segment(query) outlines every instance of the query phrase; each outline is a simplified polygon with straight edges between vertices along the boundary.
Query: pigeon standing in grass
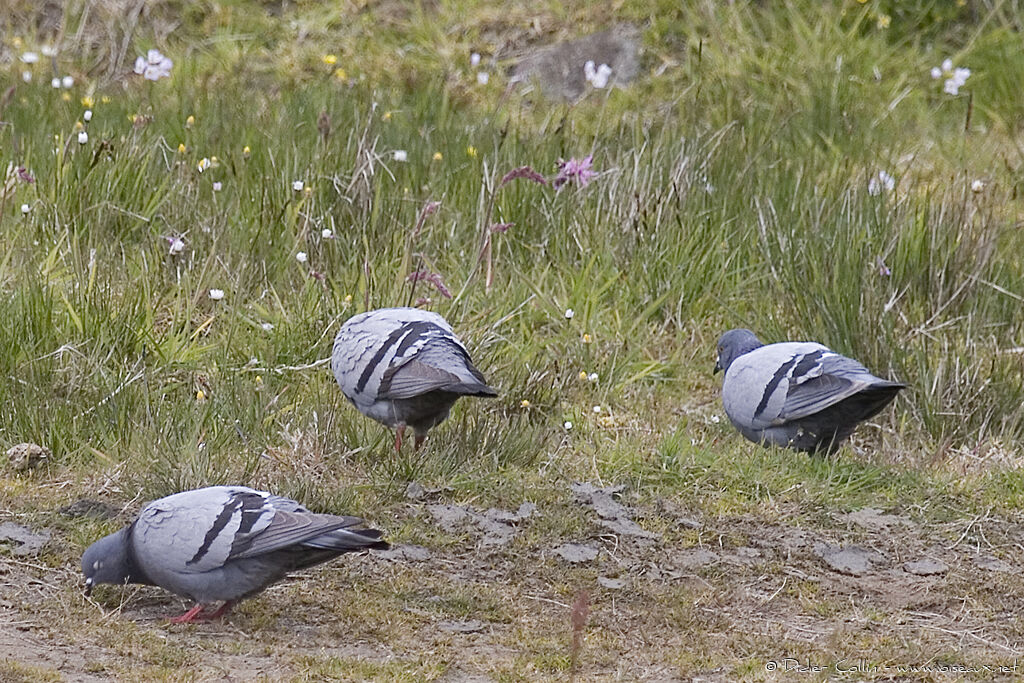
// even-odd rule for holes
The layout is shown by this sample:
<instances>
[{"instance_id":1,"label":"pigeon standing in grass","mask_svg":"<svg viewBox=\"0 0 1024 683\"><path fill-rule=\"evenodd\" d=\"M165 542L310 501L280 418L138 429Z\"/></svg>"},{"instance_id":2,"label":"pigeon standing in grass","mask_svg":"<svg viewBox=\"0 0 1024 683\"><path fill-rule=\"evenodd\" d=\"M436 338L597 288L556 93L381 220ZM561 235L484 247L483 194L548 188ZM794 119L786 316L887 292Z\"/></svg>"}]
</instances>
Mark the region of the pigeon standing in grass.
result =
<instances>
[{"instance_id":1,"label":"pigeon standing in grass","mask_svg":"<svg viewBox=\"0 0 1024 683\"><path fill-rule=\"evenodd\" d=\"M408 426L414 428L416 449L421 446L429 429L445 420L453 404L462 396L495 397L497 393L473 364L465 347L445 320L438 314L413 308L388 308L371 311L354 316L345 322L335 338L331 362L333 372L344 394L362 414L396 430L395 449L400 450L404 430Z\"/></svg>"},{"instance_id":2,"label":"pigeon standing in grass","mask_svg":"<svg viewBox=\"0 0 1024 683\"><path fill-rule=\"evenodd\" d=\"M789 447L800 451L833 453L853 431L857 424L872 417L882 410L907 385L878 378L858 362L813 342L787 342L764 345L749 329L733 329L722 335L718 342L718 356L714 371L725 370L722 392L725 411L733 425L748 439L755 442Z\"/></svg>"},{"instance_id":3,"label":"pigeon standing in grass","mask_svg":"<svg viewBox=\"0 0 1024 683\"><path fill-rule=\"evenodd\" d=\"M307 568L349 552L389 548L378 529L355 528L362 524L361 518L312 513L296 501L240 486L216 486L182 492L149 503L132 524L93 543L82 556L81 566L86 579L86 595L100 583L156 585L197 602L193 608L172 620L175 624L220 617L237 602L255 594L284 577L288 572ZM222 606L205 618L201 615L205 605L224 600Z\"/></svg>"}]
</instances>

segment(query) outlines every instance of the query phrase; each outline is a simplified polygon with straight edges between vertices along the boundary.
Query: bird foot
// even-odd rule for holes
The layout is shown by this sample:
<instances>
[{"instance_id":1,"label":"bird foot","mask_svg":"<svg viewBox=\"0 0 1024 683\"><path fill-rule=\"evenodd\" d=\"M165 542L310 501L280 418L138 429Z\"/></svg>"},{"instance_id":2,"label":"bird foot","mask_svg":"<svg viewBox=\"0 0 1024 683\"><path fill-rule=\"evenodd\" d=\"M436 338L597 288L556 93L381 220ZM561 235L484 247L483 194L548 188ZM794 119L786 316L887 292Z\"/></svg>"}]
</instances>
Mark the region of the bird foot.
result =
<instances>
[{"instance_id":1,"label":"bird foot","mask_svg":"<svg viewBox=\"0 0 1024 683\"><path fill-rule=\"evenodd\" d=\"M175 624L205 622L219 619L230 612L233 605L233 601L225 601L218 609L208 614L202 614L205 604L197 604L185 613L177 617L169 618L168 621Z\"/></svg>"},{"instance_id":2,"label":"bird foot","mask_svg":"<svg viewBox=\"0 0 1024 683\"><path fill-rule=\"evenodd\" d=\"M403 434L407 425L399 423L396 428L395 451L400 452L403 439Z\"/></svg>"},{"instance_id":3,"label":"bird foot","mask_svg":"<svg viewBox=\"0 0 1024 683\"><path fill-rule=\"evenodd\" d=\"M189 610L183 614L177 617L168 618L169 623L177 624L188 623L194 623L202 620L201 613L205 606L205 605L198 603Z\"/></svg>"}]
</instances>

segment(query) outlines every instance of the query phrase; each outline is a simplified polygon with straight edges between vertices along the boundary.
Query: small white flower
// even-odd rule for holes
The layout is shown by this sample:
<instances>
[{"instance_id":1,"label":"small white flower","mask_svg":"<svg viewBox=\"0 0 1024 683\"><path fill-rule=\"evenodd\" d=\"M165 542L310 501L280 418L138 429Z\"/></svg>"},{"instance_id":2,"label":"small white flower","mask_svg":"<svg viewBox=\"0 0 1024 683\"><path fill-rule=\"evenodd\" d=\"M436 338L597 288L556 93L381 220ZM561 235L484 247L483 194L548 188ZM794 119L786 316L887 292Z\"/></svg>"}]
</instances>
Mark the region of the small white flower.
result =
<instances>
[{"instance_id":1,"label":"small white flower","mask_svg":"<svg viewBox=\"0 0 1024 683\"><path fill-rule=\"evenodd\" d=\"M22 72L21 76L23 81L29 84L32 80L32 74L31 72L26 70Z\"/></svg>"},{"instance_id":2,"label":"small white flower","mask_svg":"<svg viewBox=\"0 0 1024 683\"><path fill-rule=\"evenodd\" d=\"M474 67L478 66L481 60L481 55L475 52L470 55L470 64Z\"/></svg>"},{"instance_id":3,"label":"small white flower","mask_svg":"<svg viewBox=\"0 0 1024 683\"><path fill-rule=\"evenodd\" d=\"M218 192L222 190L222 182L220 181L216 181L212 184L212 188L214 192Z\"/></svg>"},{"instance_id":4,"label":"small white flower","mask_svg":"<svg viewBox=\"0 0 1024 683\"><path fill-rule=\"evenodd\" d=\"M295 180L292 184L292 189L297 192L301 192L304 187L304 182L301 180Z\"/></svg>"},{"instance_id":5,"label":"small white flower","mask_svg":"<svg viewBox=\"0 0 1024 683\"><path fill-rule=\"evenodd\" d=\"M93 114L92 110L88 109L83 112L83 120L86 122L90 122L93 116Z\"/></svg>"},{"instance_id":6,"label":"small white flower","mask_svg":"<svg viewBox=\"0 0 1024 683\"><path fill-rule=\"evenodd\" d=\"M157 50L152 49L147 52L147 57L138 56L134 65L134 73L142 75L146 79L155 81L163 77L169 77L173 62Z\"/></svg>"},{"instance_id":7,"label":"small white flower","mask_svg":"<svg viewBox=\"0 0 1024 683\"><path fill-rule=\"evenodd\" d=\"M868 185L868 191L870 195L875 196L880 194L884 191L892 191L895 187L895 179L885 171L883 169L870 179Z\"/></svg>"},{"instance_id":8,"label":"small white flower","mask_svg":"<svg viewBox=\"0 0 1024 683\"><path fill-rule=\"evenodd\" d=\"M930 72L933 79L945 78L943 89L947 94L954 95L958 95L960 88L965 85L966 81L971 75L970 68L954 67L952 60L948 58L942 62L941 67L933 67Z\"/></svg>"},{"instance_id":9,"label":"small white flower","mask_svg":"<svg viewBox=\"0 0 1024 683\"><path fill-rule=\"evenodd\" d=\"M296 253L295 258L299 263L303 263L307 262L308 258L307 253L301 251Z\"/></svg>"},{"instance_id":10,"label":"small white flower","mask_svg":"<svg viewBox=\"0 0 1024 683\"><path fill-rule=\"evenodd\" d=\"M599 377L598 373L594 372L591 372L587 377L588 381L593 383L598 381Z\"/></svg>"},{"instance_id":11,"label":"small white flower","mask_svg":"<svg viewBox=\"0 0 1024 683\"><path fill-rule=\"evenodd\" d=\"M169 252L172 256L180 254L184 250L185 244L183 240L179 238L174 238L170 240Z\"/></svg>"},{"instance_id":12,"label":"small white flower","mask_svg":"<svg viewBox=\"0 0 1024 683\"><path fill-rule=\"evenodd\" d=\"M20 208L22 214L28 214L31 210L31 206L27 203L23 203Z\"/></svg>"},{"instance_id":13,"label":"small white flower","mask_svg":"<svg viewBox=\"0 0 1024 683\"><path fill-rule=\"evenodd\" d=\"M70 89L74 84L74 78L69 75L65 76L61 79L61 86L66 89Z\"/></svg>"},{"instance_id":14,"label":"small white flower","mask_svg":"<svg viewBox=\"0 0 1024 683\"><path fill-rule=\"evenodd\" d=\"M595 413L600 413L602 412L602 408L600 405L597 405L593 406L592 411Z\"/></svg>"},{"instance_id":15,"label":"small white flower","mask_svg":"<svg viewBox=\"0 0 1024 683\"><path fill-rule=\"evenodd\" d=\"M224 291L220 289L209 289L209 297L211 300L218 301L223 299L225 295Z\"/></svg>"},{"instance_id":16,"label":"small white flower","mask_svg":"<svg viewBox=\"0 0 1024 683\"><path fill-rule=\"evenodd\" d=\"M333 239L334 235L333 231L329 228L324 228L321 232L322 239Z\"/></svg>"},{"instance_id":17,"label":"small white flower","mask_svg":"<svg viewBox=\"0 0 1024 683\"><path fill-rule=\"evenodd\" d=\"M977 179L972 182L971 187L972 192L979 193L983 191L985 186L984 181Z\"/></svg>"},{"instance_id":18,"label":"small white flower","mask_svg":"<svg viewBox=\"0 0 1024 683\"><path fill-rule=\"evenodd\" d=\"M573 423L570 421L565 421L563 424L564 429L567 430L571 430L573 427Z\"/></svg>"},{"instance_id":19,"label":"small white flower","mask_svg":"<svg viewBox=\"0 0 1024 683\"><path fill-rule=\"evenodd\" d=\"M39 62L39 56L37 52L27 51L21 55L21 61L27 64L33 64Z\"/></svg>"},{"instance_id":20,"label":"small white flower","mask_svg":"<svg viewBox=\"0 0 1024 683\"><path fill-rule=\"evenodd\" d=\"M79 131L77 139L78 139L79 144L83 144L83 145L87 143L89 138L88 133L84 130Z\"/></svg>"},{"instance_id":21,"label":"small white flower","mask_svg":"<svg viewBox=\"0 0 1024 683\"><path fill-rule=\"evenodd\" d=\"M57 55L57 51L56 47L49 45L43 45L40 50L43 56L48 57L54 57Z\"/></svg>"},{"instance_id":22,"label":"small white flower","mask_svg":"<svg viewBox=\"0 0 1024 683\"><path fill-rule=\"evenodd\" d=\"M611 67L603 63L599 66L595 68L595 64L592 60L588 60L584 65L584 71L585 79L595 88L601 89L606 87L612 71Z\"/></svg>"},{"instance_id":23,"label":"small white flower","mask_svg":"<svg viewBox=\"0 0 1024 683\"><path fill-rule=\"evenodd\" d=\"M197 172L202 173L211 167L212 163L209 158L203 157L197 164Z\"/></svg>"},{"instance_id":24,"label":"small white flower","mask_svg":"<svg viewBox=\"0 0 1024 683\"><path fill-rule=\"evenodd\" d=\"M399 162L407 162L407 150L395 150L393 153L393 157L394 161Z\"/></svg>"},{"instance_id":25,"label":"small white flower","mask_svg":"<svg viewBox=\"0 0 1024 683\"><path fill-rule=\"evenodd\" d=\"M567 308L564 314L565 318L567 319L571 319L574 317L575 313L573 309L569 308Z\"/></svg>"},{"instance_id":26,"label":"small white flower","mask_svg":"<svg viewBox=\"0 0 1024 683\"><path fill-rule=\"evenodd\" d=\"M931 70L931 77L934 79L938 79L942 77L942 69L939 67L933 67Z\"/></svg>"},{"instance_id":27,"label":"small white flower","mask_svg":"<svg viewBox=\"0 0 1024 683\"><path fill-rule=\"evenodd\" d=\"M712 423L716 424L720 423L720 417L717 415L712 415L710 419Z\"/></svg>"},{"instance_id":28,"label":"small white flower","mask_svg":"<svg viewBox=\"0 0 1024 683\"><path fill-rule=\"evenodd\" d=\"M55 89L59 89L61 86L61 79L58 77L53 77L51 80L51 87Z\"/></svg>"},{"instance_id":29,"label":"small white flower","mask_svg":"<svg viewBox=\"0 0 1024 683\"><path fill-rule=\"evenodd\" d=\"M482 85L486 85L489 81L489 75L487 72L481 71L477 73L477 80L478 84Z\"/></svg>"},{"instance_id":30,"label":"small white flower","mask_svg":"<svg viewBox=\"0 0 1024 683\"><path fill-rule=\"evenodd\" d=\"M951 59L947 58L942 62L941 67L942 71L947 72L951 72L953 69L953 63Z\"/></svg>"},{"instance_id":31,"label":"small white flower","mask_svg":"<svg viewBox=\"0 0 1024 683\"><path fill-rule=\"evenodd\" d=\"M960 84L952 79L947 79L944 84L944 92L950 95L958 95Z\"/></svg>"},{"instance_id":32,"label":"small white flower","mask_svg":"<svg viewBox=\"0 0 1024 683\"><path fill-rule=\"evenodd\" d=\"M261 324L261 328L265 331L269 332L273 330L275 326L271 323L269 322L265 322Z\"/></svg>"}]
</instances>

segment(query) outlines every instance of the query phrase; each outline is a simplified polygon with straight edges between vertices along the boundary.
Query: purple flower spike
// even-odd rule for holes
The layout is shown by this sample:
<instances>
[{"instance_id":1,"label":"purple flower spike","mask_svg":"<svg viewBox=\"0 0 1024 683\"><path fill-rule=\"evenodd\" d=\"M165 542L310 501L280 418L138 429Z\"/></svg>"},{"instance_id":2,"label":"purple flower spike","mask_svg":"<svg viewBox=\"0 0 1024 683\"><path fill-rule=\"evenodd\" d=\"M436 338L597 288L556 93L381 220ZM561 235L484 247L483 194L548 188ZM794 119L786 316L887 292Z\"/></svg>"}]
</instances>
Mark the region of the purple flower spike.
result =
<instances>
[{"instance_id":1,"label":"purple flower spike","mask_svg":"<svg viewBox=\"0 0 1024 683\"><path fill-rule=\"evenodd\" d=\"M17 169L17 174L19 178L22 182L29 183L34 183L35 181L34 177L29 173L25 167L19 166Z\"/></svg>"},{"instance_id":2,"label":"purple flower spike","mask_svg":"<svg viewBox=\"0 0 1024 683\"><path fill-rule=\"evenodd\" d=\"M504 233L516 224L512 222L507 222L505 223L498 223L492 224L489 228L489 233Z\"/></svg>"},{"instance_id":3,"label":"purple flower spike","mask_svg":"<svg viewBox=\"0 0 1024 683\"><path fill-rule=\"evenodd\" d=\"M547 184L546 179L538 172L529 166L523 166L507 172L499 184L499 188L514 180L519 179L525 179L543 185Z\"/></svg>"},{"instance_id":4,"label":"purple flower spike","mask_svg":"<svg viewBox=\"0 0 1024 683\"><path fill-rule=\"evenodd\" d=\"M437 289L440 294L446 298L451 299L452 295L450 291L445 285L439 273L424 271L417 271L410 274L406 279L411 282L424 281L429 282Z\"/></svg>"}]
</instances>

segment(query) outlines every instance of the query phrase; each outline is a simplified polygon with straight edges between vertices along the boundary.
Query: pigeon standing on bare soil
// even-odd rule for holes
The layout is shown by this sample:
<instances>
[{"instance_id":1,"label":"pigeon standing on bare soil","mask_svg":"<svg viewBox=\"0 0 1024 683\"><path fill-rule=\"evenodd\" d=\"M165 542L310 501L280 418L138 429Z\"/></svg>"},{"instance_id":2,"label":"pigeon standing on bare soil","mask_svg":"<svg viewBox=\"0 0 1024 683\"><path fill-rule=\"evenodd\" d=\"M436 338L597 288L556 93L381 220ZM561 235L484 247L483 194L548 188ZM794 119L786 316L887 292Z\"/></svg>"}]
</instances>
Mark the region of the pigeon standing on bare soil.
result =
<instances>
[{"instance_id":1,"label":"pigeon standing on bare soil","mask_svg":"<svg viewBox=\"0 0 1024 683\"><path fill-rule=\"evenodd\" d=\"M733 329L722 335L718 342L718 356L714 371L725 370L722 391L723 404L730 421L748 439L757 443L774 444L808 452L834 453L859 423L872 417L882 410L907 385L878 378L858 362L813 342L785 342L765 345L748 329Z\"/></svg>"},{"instance_id":2,"label":"pigeon standing on bare soil","mask_svg":"<svg viewBox=\"0 0 1024 683\"><path fill-rule=\"evenodd\" d=\"M307 568L349 552L389 548L380 531L357 527L362 524L361 518L313 513L294 500L240 486L216 486L182 492L149 503L132 524L93 543L82 556L81 567L86 579L87 596L95 585L133 583L158 586L197 602L193 608L170 622L185 623L221 617L237 602L258 593L292 571ZM223 600L221 607L206 617L201 614L206 605Z\"/></svg>"},{"instance_id":3,"label":"pigeon standing on bare soil","mask_svg":"<svg viewBox=\"0 0 1024 683\"><path fill-rule=\"evenodd\" d=\"M345 322L335 338L332 356L332 370L344 394L362 414L396 430L395 449L400 450L404 429L411 426L415 432L415 448L420 448L429 429L446 420L452 407L460 396L493 397L497 395L474 365L465 347L445 320L438 314L413 308L388 308L371 311L354 316Z\"/></svg>"}]
</instances>

